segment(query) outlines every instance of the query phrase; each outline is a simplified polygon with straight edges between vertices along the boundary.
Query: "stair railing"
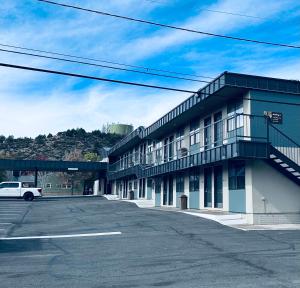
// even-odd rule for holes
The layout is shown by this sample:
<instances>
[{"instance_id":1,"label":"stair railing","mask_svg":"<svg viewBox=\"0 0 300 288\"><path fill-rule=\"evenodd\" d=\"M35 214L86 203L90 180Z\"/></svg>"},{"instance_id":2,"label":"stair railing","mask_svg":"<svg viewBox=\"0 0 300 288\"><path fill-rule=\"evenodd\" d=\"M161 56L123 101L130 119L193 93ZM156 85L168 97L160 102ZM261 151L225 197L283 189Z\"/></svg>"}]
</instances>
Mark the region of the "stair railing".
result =
<instances>
[{"instance_id":1,"label":"stair railing","mask_svg":"<svg viewBox=\"0 0 300 288\"><path fill-rule=\"evenodd\" d=\"M299 165L300 165L300 145L295 141L288 136L279 129L272 124L271 124L269 120L268 121L268 141L269 143L283 154Z\"/></svg>"}]
</instances>

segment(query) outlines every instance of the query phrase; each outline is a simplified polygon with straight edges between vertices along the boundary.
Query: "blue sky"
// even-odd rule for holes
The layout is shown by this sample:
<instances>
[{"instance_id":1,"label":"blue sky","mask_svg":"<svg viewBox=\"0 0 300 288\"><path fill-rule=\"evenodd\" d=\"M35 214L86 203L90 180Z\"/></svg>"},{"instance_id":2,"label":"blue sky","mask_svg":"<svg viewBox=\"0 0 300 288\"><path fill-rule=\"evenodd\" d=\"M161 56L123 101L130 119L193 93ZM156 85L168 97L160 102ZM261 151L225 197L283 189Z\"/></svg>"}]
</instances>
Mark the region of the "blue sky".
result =
<instances>
[{"instance_id":1,"label":"blue sky","mask_svg":"<svg viewBox=\"0 0 300 288\"><path fill-rule=\"evenodd\" d=\"M225 70L229 71L300 80L300 49L292 49L245 43L150 26L127 21L44 4L34 0L2 0L0 8L0 43L100 59L134 65L144 66L206 76L215 77ZM40 134L55 133L67 129L81 127L88 131L99 129L108 122L132 123L135 127L142 125L147 126L190 95L188 94L92 81L0 68L0 135L30 136L34 137ZM57 0L65 3L108 12L204 31L262 40L300 45L300 2L295 0L242 0L199 1L195 0L87 0L83 1ZM27 56L21 56L0 52L0 61L3 62L85 74L109 78L180 88L194 91L202 87L202 83L156 77L139 74L65 63L54 60L40 59ZM255 16L259 18L243 17L210 12L204 9L224 11Z\"/></svg>"}]
</instances>

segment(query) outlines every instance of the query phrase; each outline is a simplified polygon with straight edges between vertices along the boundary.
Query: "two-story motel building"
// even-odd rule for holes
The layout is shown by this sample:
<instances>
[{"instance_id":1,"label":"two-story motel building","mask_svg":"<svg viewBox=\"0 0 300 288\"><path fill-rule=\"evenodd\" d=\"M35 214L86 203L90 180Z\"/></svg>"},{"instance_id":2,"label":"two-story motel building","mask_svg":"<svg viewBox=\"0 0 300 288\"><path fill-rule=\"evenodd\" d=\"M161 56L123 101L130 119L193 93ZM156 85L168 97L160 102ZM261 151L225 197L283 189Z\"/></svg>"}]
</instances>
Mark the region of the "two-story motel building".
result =
<instances>
[{"instance_id":1,"label":"two-story motel building","mask_svg":"<svg viewBox=\"0 0 300 288\"><path fill-rule=\"evenodd\" d=\"M249 223L300 223L300 140L300 82L296 81L254 76L225 72L148 127L140 127L124 138L109 151L109 180L112 193L127 199L129 191L134 191L135 198L153 199L155 206L166 206L179 207L180 196L184 194L188 197L188 209L208 209L244 213Z\"/></svg>"}]
</instances>

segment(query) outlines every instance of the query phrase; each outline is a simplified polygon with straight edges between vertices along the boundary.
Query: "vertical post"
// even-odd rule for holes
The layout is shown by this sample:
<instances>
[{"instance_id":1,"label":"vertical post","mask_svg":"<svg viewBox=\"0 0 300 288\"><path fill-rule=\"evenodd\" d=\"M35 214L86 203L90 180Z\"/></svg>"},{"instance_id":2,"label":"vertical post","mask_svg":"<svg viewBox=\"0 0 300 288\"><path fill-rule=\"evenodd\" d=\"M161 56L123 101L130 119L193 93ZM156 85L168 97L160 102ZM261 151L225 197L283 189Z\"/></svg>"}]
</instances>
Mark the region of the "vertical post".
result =
<instances>
[{"instance_id":1,"label":"vertical post","mask_svg":"<svg viewBox=\"0 0 300 288\"><path fill-rule=\"evenodd\" d=\"M34 181L35 187L37 187L38 177L38 170L39 169L35 168L35 176Z\"/></svg>"},{"instance_id":2,"label":"vertical post","mask_svg":"<svg viewBox=\"0 0 300 288\"><path fill-rule=\"evenodd\" d=\"M269 128L270 124L270 121L269 116L266 116L267 126L267 155L265 156L269 157L270 155L270 144L271 146L270 139L270 126Z\"/></svg>"}]
</instances>

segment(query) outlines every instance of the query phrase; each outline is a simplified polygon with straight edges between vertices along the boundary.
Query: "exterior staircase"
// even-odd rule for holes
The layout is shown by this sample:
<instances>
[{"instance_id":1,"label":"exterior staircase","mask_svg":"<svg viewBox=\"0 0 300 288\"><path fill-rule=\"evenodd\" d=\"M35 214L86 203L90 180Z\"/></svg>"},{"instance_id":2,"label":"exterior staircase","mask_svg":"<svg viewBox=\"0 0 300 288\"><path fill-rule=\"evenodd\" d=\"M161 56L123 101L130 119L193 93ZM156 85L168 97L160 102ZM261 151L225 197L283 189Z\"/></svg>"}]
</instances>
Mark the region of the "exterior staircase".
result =
<instances>
[{"instance_id":1,"label":"exterior staircase","mask_svg":"<svg viewBox=\"0 0 300 288\"><path fill-rule=\"evenodd\" d=\"M300 145L293 140L284 133L270 123L269 128L269 144L270 142L269 151L269 159L266 161L273 167L283 174L291 180L300 186Z\"/></svg>"}]
</instances>

